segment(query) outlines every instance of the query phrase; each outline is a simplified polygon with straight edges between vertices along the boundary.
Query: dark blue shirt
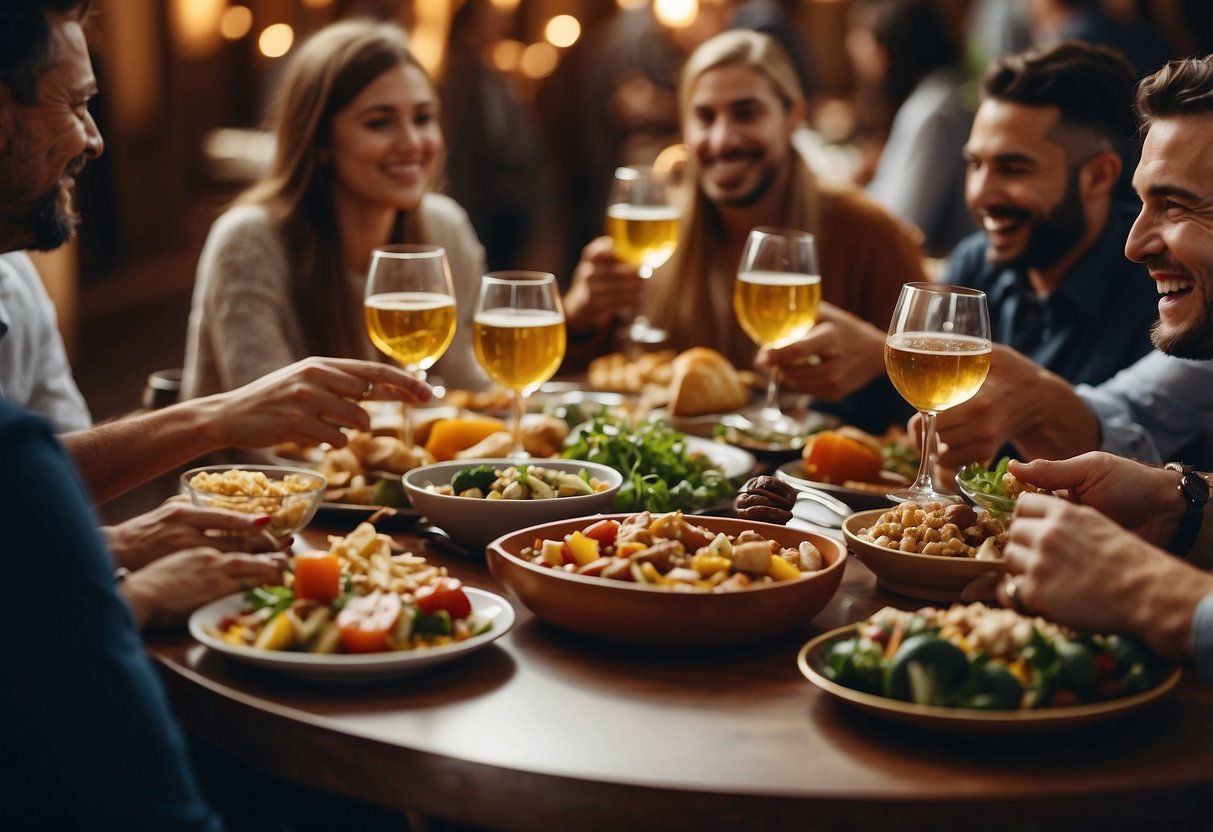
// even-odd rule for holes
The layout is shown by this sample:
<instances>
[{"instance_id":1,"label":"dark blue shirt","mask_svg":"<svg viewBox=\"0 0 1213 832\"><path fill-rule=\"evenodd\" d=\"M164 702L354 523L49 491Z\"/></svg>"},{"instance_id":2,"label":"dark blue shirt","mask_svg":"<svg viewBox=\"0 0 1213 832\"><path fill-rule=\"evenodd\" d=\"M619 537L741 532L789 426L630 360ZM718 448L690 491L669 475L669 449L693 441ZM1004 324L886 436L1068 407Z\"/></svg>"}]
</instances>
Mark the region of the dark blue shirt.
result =
<instances>
[{"instance_id":1,"label":"dark blue shirt","mask_svg":"<svg viewBox=\"0 0 1213 832\"><path fill-rule=\"evenodd\" d=\"M944 281L979 289L987 293L993 341L1011 346L1073 384L1099 384L1152 350L1148 329L1157 317L1158 292L1144 265L1127 260L1123 247L1138 210L1132 205L1116 205L1102 233L1049 296L1038 299L1025 270L990 264L986 258L986 237L980 231L961 242L950 259Z\"/></svg>"},{"instance_id":2,"label":"dark blue shirt","mask_svg":"<svg viewBox=\"0 0 1213 832\"><path fill-rule=\"evenodd\" d=\"M0 615L0 745L7 763L0 787L0 828L8 830L42 829L219 830L221 822L205 804L187 762L184 743L126 605L115 589L112 561L100 535L91 506L68 458L53 436L49 424L0 400L0 551L7 588Z\"/></svg>"}]
</instances>

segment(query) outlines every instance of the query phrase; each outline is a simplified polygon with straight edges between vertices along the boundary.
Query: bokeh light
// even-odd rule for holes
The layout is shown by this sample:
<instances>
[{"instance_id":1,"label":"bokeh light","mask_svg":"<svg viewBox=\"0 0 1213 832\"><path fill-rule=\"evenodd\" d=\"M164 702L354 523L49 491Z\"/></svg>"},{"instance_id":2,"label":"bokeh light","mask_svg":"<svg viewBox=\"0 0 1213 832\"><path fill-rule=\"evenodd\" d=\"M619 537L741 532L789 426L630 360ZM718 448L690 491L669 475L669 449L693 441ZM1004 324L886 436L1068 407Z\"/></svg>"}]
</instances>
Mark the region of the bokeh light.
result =
<instances>
[{"instance_id":1,"label":"bokeh light","mask_svg":"<svg viewBox=\"0 0 1213 832\"><path fill-rule=\"evenodd\" d=\"M556 48L546 42L536 42L527 46L523 51L520 62L520 71L528 78L535 80L547 77L555 70L559 57Z\"/></svg>"},{"instance_id":2,"label":"bokeh light","mask_svg":"<svg viewBox=\"0 0 1213 832\"><path fill-rule=\"evenodd\" d=\"M244 37L251 29L253 21L252 11L246 6L231 6L224 11L219 24L220 33L226 40L237 40Z\"/></svg>"},{"instance_id":3,"label":"bokeh light","mask_svg":"<svg viewBox=\"0 0 1213 832\"><path fill-rule=\"evenodd\" d=\"M277 58L286 54L292 47L294 40L294 31L290 25L283 23L276 23L265 28L261 33L258 40L259 49L264 56L271 58Z\"/></svg>"},{"instance_id":4,"label":"bokeh light","mask_svg":"<svg viewBox=\"0 0 1213 832\"><path fill-rule=\"evenodd\" d=\"M581 33L581 26L576 17L566 14L562 14L553 17L545 27L545 38L553 45L560 48L567 48L577 41Z\"/></svg>"}]
</instances>

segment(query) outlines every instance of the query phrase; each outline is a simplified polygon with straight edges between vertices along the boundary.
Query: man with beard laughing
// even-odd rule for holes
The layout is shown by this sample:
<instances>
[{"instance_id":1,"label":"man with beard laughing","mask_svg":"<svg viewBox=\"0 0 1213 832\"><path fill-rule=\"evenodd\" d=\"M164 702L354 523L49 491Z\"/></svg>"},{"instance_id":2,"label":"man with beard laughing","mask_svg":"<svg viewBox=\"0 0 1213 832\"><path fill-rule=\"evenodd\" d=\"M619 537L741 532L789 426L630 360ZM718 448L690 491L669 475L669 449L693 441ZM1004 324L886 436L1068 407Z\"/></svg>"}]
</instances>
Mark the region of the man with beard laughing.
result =
<instances>
[{"instance_id":1,"label":"man with beard laughing","mask_svg":"<svg viewBox=\"0 0 1213 832\"><path fill-rule=\"evenodd\" d=\"M1072 384L1010 350L996 346L990 374L977 397L941 415L937 423L941 440L940 465L954 468L975 460L990 460L1003 442L1012 441L1023 458L1059 459L1097 449L1151 463L1180 458L1205 471L1213 466L1213 297L1213 159L1207 139L1213 132L1213 57L1172 63L1142 82L1137 91L1137 112L1146 138L1133 182L1144 203L1125 243L1124 255L1146 267L1141 283L1152 291L1145 308L1158 316L1150 333L1156 349L1098 386Z\"/></svg>"},{"instance_id":2,"label":"man with beard laughing","mask_svg":"<svg viewBox=\"0 0 1213 832\"><path fill-rule=\"evenodd\" d=\"M1165 659L1193 662L1203 679L1213 680L1213 523L1207 519L1211 503L1207 476L1184 464L1151 467L1106 453L1088 453L1070 459L1011 464L1011 470L1019 479L1049 490L1067 489L1071 501L1035 493L1020 495L1005 552L1008 580L999 588L1002 603L1084 631L1129 633L1142 639ZM1137 90L1136 107L1145 140L1133 182L1144 203L1125 245L1125 255L1146 265L1157 287L1159 320L1151 334L1159 350L1117 377L1118 386L1105 385L1099 392L1106 402L1117 398L1170 424L1171 431L1209 430L1213 417L1213 74L1213 56L1172 62L1144 80ZM1042 396L1052 421L1071 422L1081 430L1099 432L1092 416L1072 413L1073 393L1059 394L1056 387ZM1167 360L1183 370L1167 370ZM1024 398L1038 398L1035 388Z\"/></svg>"},{"instance_id":3,"label":"man with beard laughing","mask_svg":"<svg viewBox=\"0 0 1213 832\"><path fill-rule=\"evenodd\" d=\"M964 151L967 164L966 199L977 225L983 230L962 241L948 264L945 281L986 291L989 303L993 337L1073 383L1098 384L1150 351L1151 291L1142 266L1126 260L1121 252L1137 209L1136 201L1116 200L1118 179L1132 169L1134 125L1131 110L1134 70L1119 53L1077 41L1066 41L1045 50L1011 55L992 64L983 78L981 102Z\"/></svg>"}]
</instances>

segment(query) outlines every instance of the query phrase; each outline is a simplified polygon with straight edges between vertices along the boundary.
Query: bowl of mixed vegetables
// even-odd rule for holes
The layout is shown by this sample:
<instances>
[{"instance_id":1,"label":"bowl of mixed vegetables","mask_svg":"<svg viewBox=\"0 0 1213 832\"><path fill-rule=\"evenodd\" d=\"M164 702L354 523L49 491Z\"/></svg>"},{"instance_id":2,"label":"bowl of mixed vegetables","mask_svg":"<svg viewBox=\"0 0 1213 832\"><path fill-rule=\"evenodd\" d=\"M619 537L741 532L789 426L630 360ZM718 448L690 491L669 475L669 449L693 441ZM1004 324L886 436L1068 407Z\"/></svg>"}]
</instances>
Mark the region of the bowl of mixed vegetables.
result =
<instances>
[{"instance_id":1,"label":"bowl of mixed vegetables","mask_svg":"<svg viewBox=\"0 0 1213 832\"><path fill-rule=\"evenodd\" d=\"M806 624L830 601L840 584L846 560L845 546L832 538L782 526L734 518L641 512L559 521L524 529L492 541L487 551L491 574L537 616L553 625L583 635L646 647L709 650L768 638Z\"/></svg>"},{"instance_id":2,"label":"bowl of mixed vegetables","mask_svg":"<svg viewBox=\"0 0 1213 832\"><path fill-rule=\"evenodd\" d=\"M912 612L886 607L863 622L821 635L804 646L798 660L804 676L828 693L878 715L905 722L962 731L1052 730L1116 716L1152 701L1172 687L1180 675L1135 640L1119 635L1080 634L1038 617L1028 617L1011 610L976 603L945 608L925 608Z\"/></svg>"},{"instance_id":3,"label":"bowl of mixed vegetables","mask_svg":"<svg viewBox=\"0 0 1213 832\"><path fill-rule=\"evenodd\" d=\"M442 529L455 543L478 552L489 542L505 533L528 526L560 519L595 515L607 510L623 481L622 474L608 466L579 460L494 458L446 461L418 468L404 475L403 484L412 505L434 525Z\"/></svg>"}]
</instances>

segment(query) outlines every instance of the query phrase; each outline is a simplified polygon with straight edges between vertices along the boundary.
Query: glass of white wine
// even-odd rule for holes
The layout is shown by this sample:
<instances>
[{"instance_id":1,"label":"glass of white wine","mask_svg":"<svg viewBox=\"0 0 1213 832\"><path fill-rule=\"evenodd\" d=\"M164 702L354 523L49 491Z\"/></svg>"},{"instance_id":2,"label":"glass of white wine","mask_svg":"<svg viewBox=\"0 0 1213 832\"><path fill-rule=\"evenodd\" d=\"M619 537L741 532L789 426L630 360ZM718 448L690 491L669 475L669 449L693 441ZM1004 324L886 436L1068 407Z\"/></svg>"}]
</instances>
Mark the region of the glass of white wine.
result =
<instances>
[{"instance_id":1,"label":"glass of white wine","mask_svg":"<svg viewBox=\"0 0 1213 832\"><path fill-rule=\"evenodd\" d=\"M440 246L399 244L376 248L373 252L365 289L364 320L370 339L379 350L396 361L406 370L424 380L427 371L446 351L456 332L456 304L451 274L445 251ZM412 447L411 411L408 405L402 404L401 440L408 446Z\"/></svg>"},{"instance_id":2,"label":"glass of white wine","mask_svg":"<svg viewBox=\"0 0 1213 832\"><path fill-rule=\"evenodd\" d=\"M675 202L675 183L670 172L654 170L653 166L637 165L616 168L608 200L606 232L613 239L615 255L621 260L637 267L642 278L651 278L654 270L667 262L676 249L679 229L680 212ZM627 332L628 340L636 345L656 344L665 340L668 334L653 326L644 315L637 315Z\"/></svg>"},{"instance_id":3,"label":"glass of white wine","mask_svg":"<svg viewBox=\"0 0 1213 832\"><path fill-rule=\"evenodd\" d=\"M983 292L965 287L928 283L908 283L903 286L890 326L885 347L885 365L894 387L922 415L922 452L918 477L911 486L890 491L889 498L899 502L959 502L960 498L937 490L931 481L936 459L935 417L939 412L967 401L977 393L989 372L992 351L990 323L986 297Z\"/></svg>"},{"instance_id":4,"label":"glass of white wine","mask_svg":"<svg viewBox=\"0 0 1213 832\"><path fill-rule=\"evenodd\" d=\"M749 337L763 347L782 348L803 339L816 323L821 299L821 279L813 235L803 231L756 226L748 235L734 287L734 308L739 324ZM773 369L769 378L766 399L755 419L760 430L776 435L792 438L804 432L807 426L783 413L778 401L778 371Z\"/></svg>"},{"instance_id":5,"label":"glass of white wine","mask_svg":"<svg viewBox=\"0 0 1213 832\"><path fill-rule=\"evenodd\" d=\"M477 360L490 378L513 391L512 414L513 445L509 456L519 458L528 456L520 437L526 397L554 375L564 359L567 341L565 321L556 279L551 273L525 271L490 272L482 277L474 318L473 344Z\"/></svg>"}]
</instances>

